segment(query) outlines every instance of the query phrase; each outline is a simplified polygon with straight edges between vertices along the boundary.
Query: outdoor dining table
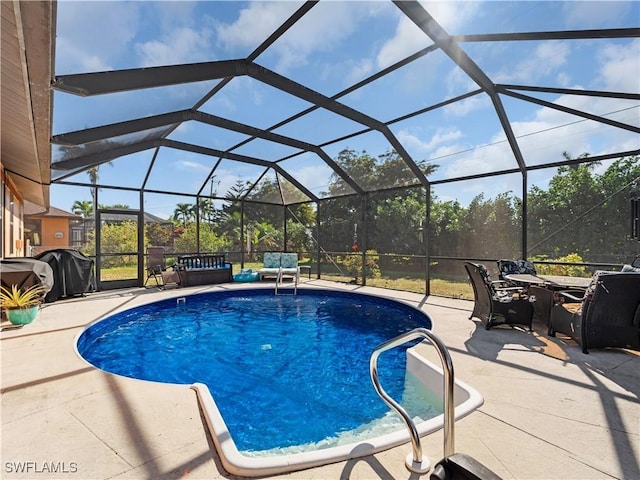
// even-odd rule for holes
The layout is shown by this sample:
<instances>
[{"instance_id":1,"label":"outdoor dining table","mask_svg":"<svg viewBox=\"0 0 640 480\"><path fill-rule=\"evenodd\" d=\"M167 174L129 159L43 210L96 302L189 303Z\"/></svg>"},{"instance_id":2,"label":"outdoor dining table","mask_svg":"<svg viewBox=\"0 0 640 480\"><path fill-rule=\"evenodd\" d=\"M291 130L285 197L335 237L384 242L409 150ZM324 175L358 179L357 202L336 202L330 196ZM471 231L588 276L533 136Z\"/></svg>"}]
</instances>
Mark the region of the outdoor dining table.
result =
<instances>
[{"instance_id":1,"label":"outdoor dining table","mask_svg":"<svg viewBox=\"0 0 640 480\"><path fill-rule=\"evenodd\" d=\"M565 288L587 288L591 281L591 277L579 277L555 275L543 275L521 274L511 274L505 275L505 279L521 284L545 286L552 289Z\"/></svg>"},{"instance_id":2,"label":"outdoor dining table","mask_svg":"<svg viewBox=\"0 0 640 480\"><path fill-rule=\"evenodd\" d=\"M534 319L537 318L545 324L549 326L550 317L554 299L554 292L559 290L568 289L568 290L575 289L583 290L587 288L591 282L591 278L587 277L578 277L555 275L509 274L504 277L505 279L516 283L520 285L527 286L530 300L533 300L534 312Z\"/></svg>"}]
</instances>

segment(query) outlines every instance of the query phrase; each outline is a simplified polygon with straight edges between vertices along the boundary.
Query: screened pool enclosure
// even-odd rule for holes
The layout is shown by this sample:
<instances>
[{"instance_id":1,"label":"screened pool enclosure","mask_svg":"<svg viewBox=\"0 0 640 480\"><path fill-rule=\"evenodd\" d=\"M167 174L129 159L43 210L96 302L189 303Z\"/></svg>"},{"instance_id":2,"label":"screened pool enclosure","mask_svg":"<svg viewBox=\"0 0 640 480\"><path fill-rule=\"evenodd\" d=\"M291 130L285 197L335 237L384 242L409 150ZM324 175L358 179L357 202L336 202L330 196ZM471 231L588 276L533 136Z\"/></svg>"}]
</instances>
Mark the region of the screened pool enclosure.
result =
<instances>
[{"instance_id":1,"label":"screened pool enclosure","mask_svg":"<svg viewBox=\"0 0 640 480\"><path fill-rule=\"evenodd\" d=\"M315 277L453 296L468 295L463 260L477 260L493 266L499 258L528 258L556 272L585 274L626 264L640 251L631 204L640 197L640 4L636 2L275 2L59 2L58 11L52 146L52 205L85 215L81 251L96 258L100 287L143 285L147 246L164 246L168 261L182 253L225 253L236 269L261 265L263 251L296 251Z\"/></svg>"}]
</instances>

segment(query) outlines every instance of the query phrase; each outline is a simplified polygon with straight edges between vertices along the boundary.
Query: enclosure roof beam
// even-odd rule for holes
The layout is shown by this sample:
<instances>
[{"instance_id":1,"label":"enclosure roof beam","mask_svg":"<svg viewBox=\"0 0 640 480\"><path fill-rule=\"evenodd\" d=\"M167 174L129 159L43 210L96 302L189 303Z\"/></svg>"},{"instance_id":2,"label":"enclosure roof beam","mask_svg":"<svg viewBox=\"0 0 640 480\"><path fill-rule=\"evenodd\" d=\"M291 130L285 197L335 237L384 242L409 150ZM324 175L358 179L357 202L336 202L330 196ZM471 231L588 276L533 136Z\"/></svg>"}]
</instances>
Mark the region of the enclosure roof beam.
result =
<instances>
[{"instance_id":1,"label":"enclosure roof beam","mask_svg":"<svg viewBox=\"0 0 640 480\"><path fill-rule=\"evenodd\" d=\"M313 201L317 201L318 197L301 184L287 172L282 169L282 167L275 163L270 161L242 155L231 152L224 152L219 150L172 140L165 139L160 142L168 148L172 148L210 156L226 158L230 160L272 168L294 185L308 197Z\"/></svg>"},{"instance_id":2,"label":"enclosure roof beam","mask_svg":"<svg viewBox=\"0 0 640 480\"><path fill-rule=\"evenodd\" d=\"M363 113L293 81L261 66L254 64L249 68L249 75L257 80L330 111L382 133L423 185L428 185L427 179L401 144L389 129L386 124Z\"/></svg>"},{"instance_id":3,"label":"enclosure roof beam","mask_svg":"<svg viewBox=\"0 0 640 480\"><path fill-rule=\"evenodd\" d=\"M162 139L156 139L152 140L148 140L103 151L61 160L51 163L51 168L55 170L87 169L110 161L116 158L149 149L158 147L162 145Z\"/></svg>"},{"instance_id":4,"label":"enclosure roof beam","mask_svg":"<svg viewBox=\"0 0 640 480\"><path fill-rule=\"evenodd\" d=\"M246 60L240 59L165 66L128 69L56 76L52 85L54 89L81 96L88 96L121 92L139 89L160 87L246 75L248 63Z\"/></svg>"},{"instance_id":5,"label":"enclosure roof beam","mask_svg":"<svg viewBox=\"0 0 640 480\"><path fill-rule=\"evenodd\" d=\"M615 28L613 29L592 29L586 30L564 31L528 32L460 35L452 35L451 40L458 42L482 42L505 41L525 41L548 40L569 40L619 38L631 38L640 37L640 31L636 28Z\"/></svg>"},{"instance_id":6,"label":"enclosure roof beam","mask_svg":"<svg viewBox=\"0 0 640 480\"><path fill-rule=\"evenodd\" d=\"M183 110L174 112L162 114L90 128L56 135L52 137L51 142L54 144L74 146L95 142L137 132L171 125L186 121L191 120L192 110Z\"/></svg>"},{"instance_id":7,"label":"enclosure roof beam","mask_svg":"<svg viewBox=\"0 0 640 480\"><path fill-rule=\"evenodd\" d=\"M574 115L598 122L640 134L640 128L603 117L578 110L558 104L550 102L526 95L521 94L504 89L498 88L498 91L503 94L522 100Z\"/></svg>"},{"instance_id":8,"label":"enclosure roof beam","mask_svg":"<svg viewBox=\"0 0 640 480\"><path fill-rule=\"evenodd\" d=\"M54 88L70 93L86 96L145 88L150 88L236 76L248 75L259 81L361 124L365 125L380 132L395 145L399 145L398 141L382 122L360 112L254 63L242 59L235 60L124 70L60 76L55 77ZM421 182L425 183L426 179L408 153L402 148L398 152Z\"/></svg>"},{"instance_id":9,"label":"enclosure roof beam","mask_svg":"<svg viewBox=\"0 0 640 480\"><path fill-rule=\"evenodd\" d=\"M329 98L332 100L336 100L390 73L420 58L437 49L437 47L433 44L401 60L368 77L338 93ZM313 105L281 121L266 129L266 131L271 131L288 124L299 118L320 108L318 105ZM367 128L324 143L320 147L333 144L343 139L352 138L356 136L374 130L368 126ZM231 150L238 148L251 141L253 139L246 139L230 149ZM295 154L278 160L285 160L300 154Z\"/></svg>"},{"instance_id":10,"label":"enclosure roof beam","mask_svg":"<svg viewBox=\"0 0 640 480\"><path fill-rule=\"evenodd\" d=\"M184 110L98 127L58 135L53 138L52 142L57 144L72 145L79 145L98 141L113 137L173 124L191 120L200 122L249 135L317 154L338 175L358 193L365 193L344 170L337 164L318 146L289 137L260 129L220 117L202 112L189 110ZM269 166L274 166L272 161ZM223 156L228 158L228 154Z\"/></svg>"},{"instance_id":11,"label":"enclosure roof beam","mask_svg":"<svg viewBox=\"0 0 640 480\"><path fill-rule=\"evenodd\" d=\"M522 85L500 84L496 84L496 88L501 91L508 90L521 90L534 92L563 94L585 96L590 96L608 98L613 98L635 100L640 100L640 94L621 92L617 92L593 90L588 90L564 88Z\"/></svg>"},{"instance_id":12,"label":"enclosure roof beam","mask_svg":"<svg viewBox=\"0 0 640 480\"><path fill-rule=\"evenodd\" d=\"M484 72L458 45L452 38L426 10L418 1L393 0L395 5L428 36L433 40L436 45L476 83L488 94L493 104L501 125L523 176L526 176L526 166L514 133L501 101L495 89L495 85Z\"/></svg>"}]
</instances>

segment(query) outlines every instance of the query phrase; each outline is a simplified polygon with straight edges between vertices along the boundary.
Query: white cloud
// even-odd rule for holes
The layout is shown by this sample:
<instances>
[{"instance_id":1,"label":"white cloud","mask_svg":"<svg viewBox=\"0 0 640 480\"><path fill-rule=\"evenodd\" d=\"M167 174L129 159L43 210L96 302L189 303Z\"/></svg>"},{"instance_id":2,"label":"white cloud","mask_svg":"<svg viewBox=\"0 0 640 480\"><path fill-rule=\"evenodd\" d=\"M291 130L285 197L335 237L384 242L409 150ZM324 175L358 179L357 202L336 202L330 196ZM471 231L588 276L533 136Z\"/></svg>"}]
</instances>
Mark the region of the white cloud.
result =
<instances>
[{"instance_id":1,"label":"white cloud","mask_svg":"<svg viewBox=\"0 0 640 480\"><path fill-rule=\"evenodd\" d=\"M463 117L472 112L492 105L490 99L486 94L480 93L464 100L455 102L444 107L443 110L445 116L459 117Z\"/></svg>"},{"instance_id":2,"label":"white cloud","mask_svg":"<svg viewBox=\"0 0 640 480\"><path fill-rule=\"evenodd\" d=\"M57 12L56 67L56 74L63 74L107 70L114 68L121 56L128 54L128 47L131 40L135 37L140 16L139 10L141 4L134 2L59 2Z\"/></svg>"},{"instance_id":3,"label":"white cloud","mask_svg":"<svg viewBox=\"0 0 640 480\"><path fill-rule=\"evenodd\" d=\"M460 30L474 22L477 14L483 2L481 1L470 2L466 1L419 1L429 13L448 33L453 34L460 33Z\"/></svg>"},{"instance_id":4,"label":"white cloud","mask_svg":"<svg viewBox=\"0 0 640 480\"><path fill-rule=\"evenodd\" d=\"M634 133L549 108L544 107L535 109L531 119L510 122L519 146L527 165L535 165L556 161L561 161L563 152L567 152L574 157L586 152L593 156L603 154L640 148L640 138ZM465 153L461 153L439 162L437 158L448 154L463 151L464 147L460 145L444 145L432 155L436 162L441 164L444 177L462 176L495 170L517 167L516 163L503 131L498 131L491 137L486 147L477 147ZM562 95L554 103L597 114L604 114L628 107L630 102L622 100L572 95ZM636 108L610 116L610 118L636 125L640 124L640 112Z\"/></svg>"},{"instance_id":5,"label":"white cloud","mask_svg":"<svg viewBox=\"0 0 640 480\"><path fill-rule=\"evenodd\" d=\"M567 87L569 86L571 82L571 77L566 73L562 72L557 75L556 80L559 86L563 87Z\"/></svg>"},{"instance_id":6,"label":"white cloud","mask_svg":"<svg viewBox=\"0 0 640 480\"><path fill-rule=\"evenodd\" d=\"M241 9L238 17L236 21L230 24L221 24L217 26L218 42L222 45L231 50L238 47L251 49L255 48L280 26L279 25L292 14L296 6L293 2L250 2L246 8Z\"/></svg>"},{"instance_id":7,"label":"white cloud","mask_svg":"<svg viewBox=\"0 0 640 480\"><path fill-rule=\"evenodd\" d=\"M181 160L176 163L179 170L193 170L205 172L209 173L211 170L211 165L205 165L201 163L188 160Z\"/></svg>"},{"instance_id":8,"label":"white cloud","mask_svg":"<svg viewBox=\"0 0 640 480\"><path fill-rule=\"evenodd\" d=\"M423 32L410 20L405 16L401 16L396 27L395 36L384 44L377 55L377 63L380 68L384 68L432 44L431 39Z\"/></svg>"},{"instance_id":9,"label":"white cloud","mask_svg":"<svg viewBox=\"0 0 640 480\"><path fill-rule=\"evenodd\" d=\"M588 28L603 28L610 27L620 19L630 14L633 7L633 2L607 1L572 1L563 3L563 8L565 15L565 22L568 27L585 29Z\"/></svg>"},{"instance_id":10,"label":"white cloud","mask_svg":"<svg viewBox=\"0 0 640 480\"><path fill-rule=\"evenodd\" d=\"M278 56L277 67L279 71L306 64L309 55L315 52L328 50L338 44L355 30L355 24L363 18L359 13L372 11L361 2L320 2L315 6L299 21L288 30L285 35L278 39L270 49L270 54L274 53ZM218 41L228 49L232 49L238 46L251 49L255 48L279 27L281 23L293 13L299 4L291 2L250 2L247 8L242 9L236 21L230 24L222 24L217 27Z\"/></svg>"},{"instance_id":11,"label":"white cloud","mask_svg":"<svg viewBox=\"0 0 640 480\"><path fill-rule=\"evenodd\" d=\"M364 78L368 75L373 71L373 60L364 58L353 64L345 79L345 83L350 85Z\"/></svg>"},{"instance_id":12,"label":"white cloud","mask_svg":"<svg viewBox=\"0 0 640 480\"><path fill-rule=\"evenodd\" d=\"M481 147L477 147L471 150L462 152L454 158L444 159L435 163L439 163L444 174L444 178L464 176L516 167L517 166L512 153L507 143L497 138L493 138L490 145ZM439 150L434 158L442 157L455 153L452 148L443 148Z\"/></svg>"},{"instance_id":13,"label":"white cloud","mask_svg":"<svg viewBox=\"0 0 640 480\"><path fill-rule=\"evenodd\" d=\"M199 61L211 61L211 49L209 45L209 40L211 33L206 29L198 31L188 28L178 28L166 34L162 40L153 40L146 42L137 44L136 49L141 59L141 66L146 67L198 62Z\"/></svg>"},{"instance_id":14,"label":"white cloud","mask_svg":"<svg viewBox=\"0 0 640 480\"><path fill-rule=\"evenodd\" d=\"M417 134L404 130L399 131L397 136L399 140L411 150L415 150L421 153L428 152L441 145L462 138L463 134L460 130L453 128L443 129L439 128L429 139L425 141Z\"/></svg>"},{"instance_id":15,"label":"white cloud","mask_svg":"<svg viewBox=\"0 0 640 480\"><path fill-rule=\"evenodd\" d=\"M526 84L531 84L542 78L547 76L556 71L565 64L571 51L568 43L560 41L545 41L538 45L535 50L530 56L524 52L523 53L527 58L514 65L508 64L508 71L504 70L494 76L494 82L499 83L522 82Z\"/></svg>"},{"instance_id":16,"label":"white cloud","mask_svg":"<svg viewBox=\"0 0 640 480\"><path fill-rule=\"evenodd\" d=\"M398 21L394 37L388 40L381 48L377 56L377 63L380 68L386 67L432 44L432 40L406 16L397 13ZM465 2L421 1L420 3L444 30L451 34L457 33L465 25L473 21L479 6L482 2Z\"/></svg>"},{"instance_id":17,"label":"white cloud","mask_svg":"<svg viewBox=\"0 0 640 480\"><path fill-rule=\"evenodd\" d=\"M325 164L317 164L300 168L300 169L290 172L294 178L300 182L301 184L314 193L319 194L319 192L324 191L328 188L330 182L330 178L333 171Z\"/></svg>"},{"instance_id":18,"label":"white cloud","mask_svg":"<svg viewBox=\"0 0 640 480\"><path fill-rule=\"evenodd\" d=\"M278 69L287 70L294 66L298 67L306 64L310 55L315 52L330 50L340 43L355 31L356 25L360 19L357 13L358 9L357 2L321 2L316 6L300 21L296 23L284 37L274 45L276 51L279 56Z\"/></svg>"},{"instance_id":19,"label":"white cloud","mask_svg":"<svg viewBox=\"0 0 640 480\"><path fill-rule=\"evenodd\" d=\"M628 92L640 92L640 39L634 39L626 45L614 44L608 44L599 51L598 60L601 65L598 80L605 90Z\"/></svg>"}]
</instances>

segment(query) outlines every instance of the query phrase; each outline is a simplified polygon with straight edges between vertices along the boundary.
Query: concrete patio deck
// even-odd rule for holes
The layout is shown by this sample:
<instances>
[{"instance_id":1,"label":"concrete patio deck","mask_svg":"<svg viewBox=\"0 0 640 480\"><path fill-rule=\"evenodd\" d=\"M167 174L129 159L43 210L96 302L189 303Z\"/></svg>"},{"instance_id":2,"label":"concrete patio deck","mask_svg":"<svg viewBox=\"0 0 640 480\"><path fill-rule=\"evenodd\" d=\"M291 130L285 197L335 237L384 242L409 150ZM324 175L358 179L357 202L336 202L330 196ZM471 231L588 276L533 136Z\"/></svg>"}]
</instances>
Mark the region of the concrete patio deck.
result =
<instances>
[{"instance_id":1,"label":"concrete patio deck","mask_svg":"<svg viewBox=\"0 0 640 480\"><path fill-rule=\"evenodd\" d=\"M76 355L72 343L86 324L116 311L163 298L225 288L244 288L248 285L229 284L203 288L197 287L160 291L156 289L133 289L98 293L45 305L35 322L18 330L3 322L0 338L1 358L2 479L218 479L239 478L224 472L200 412L195 392L187 386L166 385L114 376L93 368ZM505 479L640 479L640 357L638 353L617 349L594 350L587 356L569 340L546 337L546 327L536 324L534 332L502 327L488 331L469 318L473 302L312 280L305 285L362 291L400 299L426 311L434 321L433 331L447 344L453 359L456 377L478 390L485 397L482 407L456 423L456 451L467 453ZM296 479L416 479L429 477L408 472L403 461L412 448L407 444L376 455L269 478ZM443 457L443 439L441 430L423 439L423 449L433 464ZM425 345L425 356L439 364L435 350Z\"/></svg>"}]
</instances>

